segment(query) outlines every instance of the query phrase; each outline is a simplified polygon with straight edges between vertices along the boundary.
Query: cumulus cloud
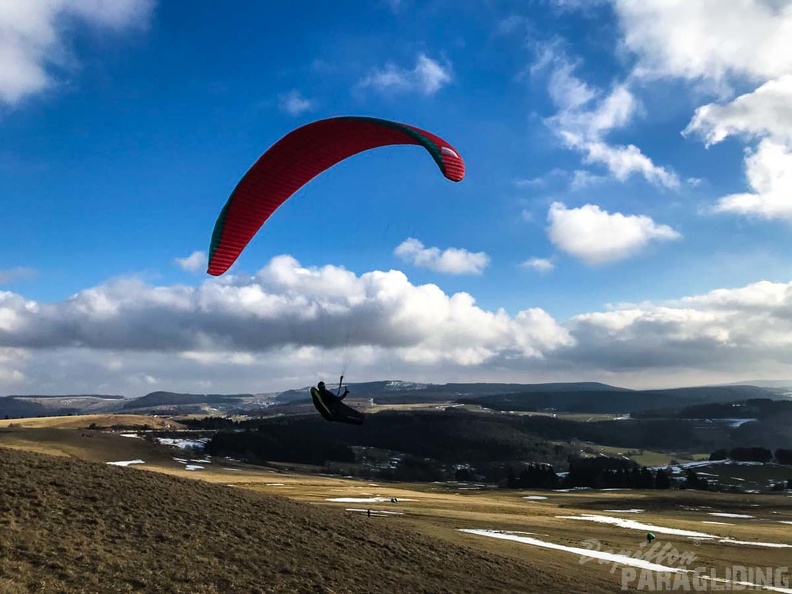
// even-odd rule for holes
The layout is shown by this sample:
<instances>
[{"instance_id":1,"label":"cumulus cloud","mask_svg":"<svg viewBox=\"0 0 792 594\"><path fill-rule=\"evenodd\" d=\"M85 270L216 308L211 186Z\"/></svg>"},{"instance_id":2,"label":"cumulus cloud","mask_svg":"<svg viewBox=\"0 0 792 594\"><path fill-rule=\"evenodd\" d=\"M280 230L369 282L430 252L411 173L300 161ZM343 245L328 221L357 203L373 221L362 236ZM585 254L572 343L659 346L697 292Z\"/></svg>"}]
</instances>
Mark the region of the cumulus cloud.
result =
<instances>
[{"instance_id":1,"label":"cumulus cloud","mask_svg":"<svg viewBox=\"0 0 792 594\"><path fill-rule=\"evenodd\" d=\"M359 86L363 88L372 88L384 92L418 92L425 95L433 95L443 87L452 82L453 77L450 63L443 64L428 57L423 54L419 54L415 67L411 69L406 69L389 62L384 68L375 70L359 82Z\"/></svg>"},{"instance_id":2,"label":"cumulus cloud","mask_svg":"<svg viewBox=\"0 0 792 594\"><path fill-rule=\"evenodd\" d=\"M736 2L724 2L717 0L614 0L614 7L622 27L624 47L635 54L639 61L634 74L649 77L677 77L694 80L699 78L721 83L730 77L744 77L764 81L792 72L792 3L788 0L743 0Z\"/></svg>"},{"instance_id":3,"label":"cumulus cloud","mask_svg":"<svg viewBox=\"0 0 792 594\"><path fill-rule=\"evenodd\" d=\"M637 254L652 241L677 239L682 236L668 225L659 225L650 218L642 215L626 215L619 213L609 213L592 204L587 204L582 207L569 209L562 203L556 202L551 205L548 214L549 225L548 236L556 247L590 265L608 263L628 258Z\"/></svg>"},{"instance_id":4,"label":"cumulus cloud","mask_svg":"<svg viewBox=\"0 0 792 594\"><path fill-rule=\"evenodd\" d=\"M527 310L511 317L503 311L490 312L477 307L473 298L465 293L447 295L435 285L412 285L401 271L371 272L359 277L345 269L332 266L305 268L289 256L275 258L254 277L231 277L207 281L198 287L153 287L135 279L123 279L82 291L64 302L49 304L34 302L10 292L0 293L0 347L33 349L80 348L104 350L181 352L260 352L289 347L341 348L352 346L401 350L402 356L466 364L471 360L483 361L505 354L533 358L568 342L569 337L543 310Z\"/></svg>"},{"instance_id":5,"label":"cumulus cloud","mask_svg":"<svg viewBox=\"0 0 792 594\"><path fill-rule=\"evenodd\" d=\"M668 303L649 303L622 306L612 311L582 314L573 318L567 326L575 338L577 347L564 356L572 356L581 365L607 368L614 372L634 369L649 374L654 368L677 369L697 369L699 377L713 373L787 373L792 360L792 283L773 283L764 281L744 287L718 290Z\"/></svg>"},{"instance_id":6,"label":"cumulus cloud","mask_svg":"<svg viewBox=\"0 0 792 594\"><path fill-rule=\"evenodd\" d=\"M184 258L176 258L175 261L178 266L184 270L191 272L197 272L206 268L208 262L206 253L202 251L196 251Z\"/></svg>"},{"instance_id":7,"label":"cumulus cloud","mask_svg":"<svg viewBox=\"0 0 792 594\"><path fill-rule=\"evenodd\" d=\"M792 223L792 170L792 148L768 139L760 142L757 149L747 151L745 162L748 184L753 191L728 195L719 199L715 207L715 211L757 216L768 219L779 219Z\"/></svg>"},{"instance_id":8,"label":"cumulus cloud","mask_svg":"<svg viewBox=\"0 0 792 594\"><path fill-rule=\"evenodd\" d=\"M145 26L153 10L154 0L49 0L30 2L0 2L0 62L4 66L0 70L0 102L13 106L25 98L48 89L55 85L56 71L74 63L67 39L75 24L96 29L120 30Z\"/></svg>"},{"instance_id":9,"label":"cumulus cloud","mask_svg":"<svg viewBox=\"0 0 792 594\"><path fill-rule=\"evenodd\" d=\"M707 146L719 143L730 136L761 138L755 149L747 149L744 163L749 192L735 193L720 198L713 209L717 212L733 213L770 219L780 219L792 223L792 203L789 198L792 193L792 101L792 75L786 75L762 85L754 91L740 96L730 102L722 104L708 104L698 108L684 133L702 136Z\"/></svg>"},{"instance_id":10,"label":"cumulus cloud","mask_svg":"<svg viewBox=\"0 0 792 594\"><path fill-rule=\"evenodd\" d=\"M765 83L752 92L743 95L726 104L708 104L698 108L683 134L696 134L703 137L708 147L718 143L730 136L741 135L749 137L769 137L781 142L792 142L792 73Z\"/></svg>"},{"instance_id":11,"label":"cumulus cloud","mask_svg":"<svg viewBox=\"0 0 792 594\"><path fill-rule=\"evenodd\" d=\"M255 276L213 278L196 287L152 286L131 278L89 288L64 301L50 304L34 302L11 292L0 293L0 391L7 393L105 392L141 395L158 388L198 392L257 392L306 386L321 377L337 376L342 363L350 363L354 380L382 379L386 375L418 381L531 381L592 380L645 387L741 380L746 376L787 377L792 363L792 283L761 282L742 287L726 288L667 302L627 304L577 315L562 324L540 308L528 307L514 314L483 309L466 293L447 294L434 285L414 285L399 271L376 271L358 275L339 267L305 268L289 256L275 258Z\"/></svg>"},{"instance_id":12,"label":"cumulus cloud","mask_svg":"<svg viewBox=\"0 0 792 594\"><path fill-rule=\"evenodd\" d=\"M422 242L413 238L408 238L395 249L394 253L404 260L416 266L430 269L439 272L451 274L481 274L490 262L489 256L483 252L473 253L461 248L448 248L442 251L436 247L426 248Z\"/></svg>"},{"instance_id":13,"label":"cumulus cloud","mask_svg":"<svg viewBox=\"0 0 792 594\"><path fill-rule=\"evenodd\" d=\"M792 184L792 176L789 172L792 164L792 92L792 0L749 0L722 4L716 0L689 2L657 0L616 0L615 6L624 35L624 46L638 57L635 75L651 77L674 77L713 84L720 88L721 95L730 96L732 84L760 83L758 87L731 100L703 105L697 109L683 134L700 136L708 148L732 136L759 143L745 151L744 165L749 191L727 195L718 200L713 210L792 222L792 205L788 205Z\"/></svg>"},{"instance_id":14,"label":"cumulus cloud","mask_svg":"<svg viewBox=\"0 0 792 594\"><path fill-rule=\"evenodd\" d=\"M315 101L306 98L297 90L292 90L287 93L279 95L279 106L281 110L291 115L296 116L309 111L315 108Z\"/></svg>"},{"instance_id":15,"label":"cumulus cloud","mask_svg":"<svg viewBox=\"0 0 792 594\"><path fill-rule=\"evenodd\" d=\"M260 390L300 386L315 380L316 374L337 375L341 361L354 361L357 377L376 376L385 368L418 379L445 371L458 378L474 368L543 357L571 341L565 330L543 310L533 307L513 314L482 309L468 293L446 294L436 285L413 285L401 271L371 272L358 276L340 267L305 268L289 256L275 258L255 276L213 278L196 287L155 287L134 279L122 279L79 292L71 298L57 303L39 303L10 292L0 293L0 354L10 353L5 360L0 355L0 390L48 391L83 390L140 394L162 386L187 390L253 390L266 379Z\"/></svg>"},{"instance_id":16,"label":"cumulus cloud","mask_svg":"<svg viewBox=\"0 0 792 594\"><path fill-rule=\"evenodd\" d=\"M607 94L588 85L574 75L576 66L552 48L545 48L533 70L536 72L550 68L548 91L559 112L547 119L546 123L567 147L583 154L585 163L602 165L618 180L623 181L635 174L643 176L649 182L663 187L678 188L679 180L675 173L655 164L634 145L612 145L607 142L606 137L611 131L623 128L631 122L638 110L638 101L626 85L617 85Z\"/></svg>"}]
</instances>

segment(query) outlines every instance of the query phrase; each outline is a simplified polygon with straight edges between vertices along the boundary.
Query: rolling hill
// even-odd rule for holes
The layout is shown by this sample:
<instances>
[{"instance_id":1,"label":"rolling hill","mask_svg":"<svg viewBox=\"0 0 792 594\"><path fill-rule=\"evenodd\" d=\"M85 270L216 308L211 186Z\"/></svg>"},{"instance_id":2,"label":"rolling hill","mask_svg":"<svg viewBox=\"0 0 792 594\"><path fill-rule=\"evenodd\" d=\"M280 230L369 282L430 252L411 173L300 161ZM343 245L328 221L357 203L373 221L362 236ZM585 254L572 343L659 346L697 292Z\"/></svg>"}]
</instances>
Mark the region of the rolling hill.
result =
<instances>
[{"instance_id":1,"label":"rolling hill","mask_svg":"<svg viewBox=\"0 0 792 594\"><path fill-rule=\"evenodd\" d=\"M531 571L512 559L467 548L417 533L394 523L240 489L127 468L0 448L0 592L12 594L27 592L172 592L176 593L291 592L447 592L452 593L549 591L551 576Z\"/></svg>"},{"instance_id":2,"label":"rolling hill","mask_svg":"<svg viewBox=\"0 0 792 594\"><path fill-rule=\"evenodd\" d=\"M623 413L672 408L715 402L725 402L755 398L780 398L784 396L779 389L742 385L696 387L661 390L632 390L595 382L528 384L470 383L426 384L401 381L379 381L349 384L350 400L382 406L393 405L439 403L467 403L497 410L549 410L598 413ZM185 415L189 414L218 415L242 414L249 415L298 414L312 410L308 387L275 393L255 394L200 394L180 393L160 390L135 398L113 395L14 395L0 398L0 418L13 418L101 413L119 413Z\"/></svg>"}]
</instances>

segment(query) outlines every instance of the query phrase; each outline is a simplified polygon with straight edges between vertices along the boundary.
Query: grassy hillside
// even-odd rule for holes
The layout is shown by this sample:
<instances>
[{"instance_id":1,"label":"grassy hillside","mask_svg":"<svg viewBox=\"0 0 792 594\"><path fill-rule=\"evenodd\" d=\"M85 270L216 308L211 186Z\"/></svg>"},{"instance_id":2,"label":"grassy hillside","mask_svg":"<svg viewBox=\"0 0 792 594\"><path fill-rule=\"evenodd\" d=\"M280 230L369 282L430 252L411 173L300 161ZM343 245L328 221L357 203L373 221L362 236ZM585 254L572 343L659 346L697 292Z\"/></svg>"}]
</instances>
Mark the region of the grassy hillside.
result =
<instances>
[{"instance_id":1,"label":"grassy hillside","mask_svg":"<svg viewBox=\"0 0 792 594\"><path fill-rule=\"evenodd\" d=\"M697 564L720 575L735 564L752 567L787 567L792 500L788 495L741 495L684 491L555 491L493 490L458 482L418 484L357 480L306 473L300 464L252 466L218 458L200 460L200 470L188 471L177 459L186 452L114 433L50 428L0 430L0 594L31 592L439 592L602 593L620 591L620 569L595 561L584 563L578 553L468 534L460 529L503 530L557 546L580 547L595 540L606 550L638 552L646 529L585 520L583 513L646 522L658 535L657 545L695 553ZM662 531L664 526L718 535L701 541ZM120 469L102 462L140 458L140 465ZM21 450L32 449L60 454L57 458ZM742 467L732 467L727 472L735 475Z\"/></svg>"},{"instance_id":2,"label":"grassy hillside","mask_svg":"<svg viewBox=\"0 0 792 594\"><path fill-rule=\"evenodd\" d=\"M126 414L96 414L92 415L61 416L15 419L6 419L0 420L0 427L5 428L11 427L30 428L86 429L90 428L103 429L118 427L142 429L147 427L153 429L175 429L182 428L182 425L169 419L144 415Z\"/></svg>"},{"instance_id":3,"label":"grassy hillside","mask_svg":"<svg viewBox=\"0 0 792 594\"><path fill-rule=\"evenodd\" d=\"M147 472L0 448L0 592L12 594L27 592L390 592L447 592L526 591L525 570L515 561L457 546L369 518L238 489Z\"/></svg>"}]
</instances>

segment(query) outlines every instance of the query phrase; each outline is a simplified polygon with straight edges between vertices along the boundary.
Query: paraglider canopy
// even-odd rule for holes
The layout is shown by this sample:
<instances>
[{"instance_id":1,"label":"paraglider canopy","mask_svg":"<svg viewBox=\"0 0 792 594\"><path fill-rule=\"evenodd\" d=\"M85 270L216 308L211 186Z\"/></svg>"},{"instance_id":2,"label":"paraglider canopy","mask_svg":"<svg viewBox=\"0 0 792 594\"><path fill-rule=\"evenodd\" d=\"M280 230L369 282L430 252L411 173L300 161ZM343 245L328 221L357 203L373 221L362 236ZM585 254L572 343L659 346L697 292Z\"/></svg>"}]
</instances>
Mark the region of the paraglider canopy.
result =
<instances>
[{"instance_id":1,"label":"paraglider canopy","mask_svg":"<svg viewBox=\"0 0 792 594\"><path fill-rule=\"evenodd\" d=\"M343 160L366 150L389 145L416 145L424 147L447 179L457 182L464 178L465 165L457 150L446 141L430 132L405 124L371 117L343 116L313 122L290 132L264 153L248 171L235 188L217 219L212 236L207 273L217 276L226 272L272 213L311 179Z\"/></svg>"}]
</instances>

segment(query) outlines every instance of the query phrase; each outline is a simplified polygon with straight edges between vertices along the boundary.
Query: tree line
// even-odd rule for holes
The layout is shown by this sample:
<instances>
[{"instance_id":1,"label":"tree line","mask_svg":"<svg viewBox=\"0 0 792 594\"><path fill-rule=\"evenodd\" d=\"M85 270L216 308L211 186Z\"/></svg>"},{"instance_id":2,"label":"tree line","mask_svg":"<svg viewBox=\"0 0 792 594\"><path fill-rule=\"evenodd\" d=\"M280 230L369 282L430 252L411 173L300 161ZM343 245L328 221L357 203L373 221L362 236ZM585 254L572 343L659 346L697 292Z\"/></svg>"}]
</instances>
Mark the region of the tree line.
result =
<instances>
[{"instance_id":1,"label":"tree line","mask_svg":"<svg viewBox=\"0 0 792 594\"><path fill-rule=\"evenodd\" d=\"M792 449L779 448L774 452L768 448L760 447L740 447L729 449L719 449L711 453L709 459L713 461L725 460L746 461L762 463L766 463L775 462L782 465L792 465Z\"/></svg>"},{"instance_id":2,"label":"tree line","mask_svg":"<svg viewBox=\"0 0 792 594\"><path fill-rule=\"evenodd\" d=\"M760 445L719 447L730 442L722 427L698 435L683 421L653 420L597 422L584 423L538 416L487 415L462 411L422 412L386 412L368 416L363 426L355 427L327 422L315 415L252 419L240 421L217 417L184 421L191 428L215 432L206 447L206 454L244 459L254 463L274 461L343 467L346 474L396 480L479 480L495 483L532 485L551 484L562 488L583 487L666 488L668 481L664 471L643 470L632 466L596 467L600 463L580 462L580 441L635 449L649 449L683 451L710 450L712 460L730 458L737 460L776 461L780 464L790 463L792 449L786 448L769 449ZM548 466L568 474L549 479ZM524 467L525 463L538 464L544 473Z\"/></svg>"}]
</instances>

